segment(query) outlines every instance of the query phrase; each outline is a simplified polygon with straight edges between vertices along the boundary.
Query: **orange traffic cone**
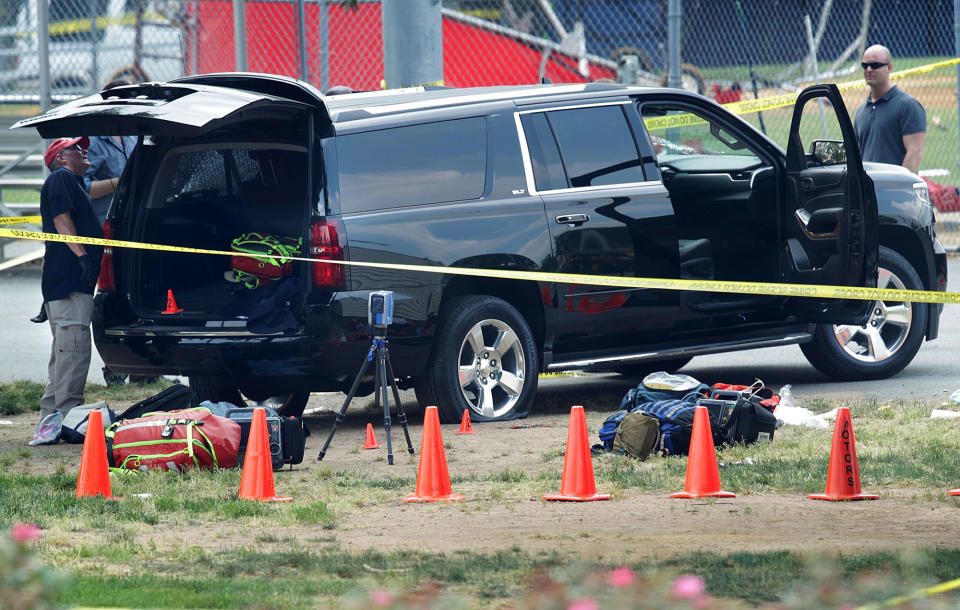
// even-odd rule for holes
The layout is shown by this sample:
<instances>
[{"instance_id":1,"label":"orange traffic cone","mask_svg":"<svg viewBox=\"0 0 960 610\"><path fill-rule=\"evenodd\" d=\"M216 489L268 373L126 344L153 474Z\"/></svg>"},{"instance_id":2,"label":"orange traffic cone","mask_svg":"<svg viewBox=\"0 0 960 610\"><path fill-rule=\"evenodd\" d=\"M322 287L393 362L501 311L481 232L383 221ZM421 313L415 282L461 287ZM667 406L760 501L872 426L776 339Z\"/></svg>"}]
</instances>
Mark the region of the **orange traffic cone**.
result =
<instances>
[{"instance_id":1,"label":"orange traffic cone","mask_svg":"<svg viewBox=\"0 0 960 610\"><path fill-rule=\"evenodd\" d=\"M275 495L274 481L268 435L265 409L257 407L254 411L245 452L239 492L239 498L269 502L274 501L291 501L292 497L280 497Z\"/></svg>"},{"instance_id":2,"label":"orange traffic cone","mask_svg":"<svg viewBox=\"0 0 960 610\"><path fill-rule=\"evenodd\" d=\"M570 416L568 434L560 492L556 494L547 494L542 497L546 500L583 501L609 500L611 496L607 494L596 494L596 487L584 411L582 406L572 406Z\"/></svg>"},{"instance_id":3,"label":"orange traffic cone","mask_svg":"<svg viewBox=\"0 0 960 610\"><path fill-rule=\"evenodd\" d=\"M441 433L437 407L429 406L425 409L423 435L416 487L414 493L405 497L404 502L419 502L452 501L462 500L464 496L452 493L450 480Z\"/></svg>"},{"instance_id":4,"label":"orange traffic cone","mask_svg":"<svg viewBox=\"0 0 960 610\"><path fill-rule=\"evenodd\" d=\"M707 407L700 406L695 409L693 425L685 480L684 491L672 493L669 497L690 499L706 497L734 498L736 494L721 490L718 464Z\"/></svg>"},{"instance_id":5,"label":"orange traffic cone","mask_svg":"<svg viewBox=\"0 0 960 610\"><path fill-rule=\"evenodd\" d=\"M179 313L183 311L183 309L178 307L177 303L176 303L172 289L168 289L166 309L160 313L165 314L172 314Z\"/></svg>"},{"instance_id":6,"label":"orange traffic cone","mask_svg":"<svg viewBox=\"0 0 960 610\"><path fill-rule=\"evenodd\" d=\"M808 495L808 499L813 499L833 501L854 500L869 500L878 499L877 495L862 494L859 471L855 445L855 438L849 409L845 407L838 408L825 493Z\"/></svg>"},{"instance_id":7,"label":"orange traffic cone","mask_svg":"<svg viewBox=\"0 0 960 610\"><path fill-rule=\"evenodd\" d=\"M373 429L372 424L368 423L366 427L366 437L364 446L361 447L361 449L377 449L380 447L374 433Z\"/></svg>"},{"instance_id":8,"label":"orange traffic cone","mask_svg":"<svg viewBox=\"0 0 960 610\"><path fill-rule=\"evenodd\" d=\"M476 434L472 427L470 418L468 410L464 408L461 424L459 429L454 434Z\"/></svg>"},{"instance_id":9,"label":"orange traffic cone","mask_svg":"<svg viewBox=\"0 0 960 610\"><path fill-rule=\"evenodd\" d=\"M948 495L955 496L960 496L960 488L957 489L949 490Z\"/></svg>"},{"instance_id":10,"label":"orange traffic cone","mask_svg":"<svg viewBox=\"0 0 960 610\"><path fill-rule=\"evenodd\" d=\"M112 498L103 424L102 413L99 409L90 411L82 449L82 453L76 491L76 498L101 495L107 498Z\"/></svg>"}]
</instances>

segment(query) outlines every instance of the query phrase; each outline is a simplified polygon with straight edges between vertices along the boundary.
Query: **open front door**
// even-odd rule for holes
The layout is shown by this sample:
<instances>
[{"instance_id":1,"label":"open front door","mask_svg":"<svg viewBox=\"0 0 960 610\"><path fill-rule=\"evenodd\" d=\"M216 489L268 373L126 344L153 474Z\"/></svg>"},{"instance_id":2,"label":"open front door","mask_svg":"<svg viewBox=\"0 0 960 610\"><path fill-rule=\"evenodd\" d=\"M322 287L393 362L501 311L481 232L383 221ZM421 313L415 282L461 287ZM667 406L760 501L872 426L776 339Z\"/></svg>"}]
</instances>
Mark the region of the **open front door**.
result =
<instances>
[{"instance_id":1,"label":"open front door","mask_svg":"<svg viewBox=\"0 0 960 610\"><path fill-rule=\"evenodd\" d=\"M848 286L876 286L878 239L877 203L872 182L865 172L853 128L836 85L816 85L803 90L795 105L787 146L785 202L781 218L780 273L784 283ZM786 306L803 321L859 324L865 321L872 303L865 301L847 301L834 299L792 298Z\"/></svg>"}]
</instances>

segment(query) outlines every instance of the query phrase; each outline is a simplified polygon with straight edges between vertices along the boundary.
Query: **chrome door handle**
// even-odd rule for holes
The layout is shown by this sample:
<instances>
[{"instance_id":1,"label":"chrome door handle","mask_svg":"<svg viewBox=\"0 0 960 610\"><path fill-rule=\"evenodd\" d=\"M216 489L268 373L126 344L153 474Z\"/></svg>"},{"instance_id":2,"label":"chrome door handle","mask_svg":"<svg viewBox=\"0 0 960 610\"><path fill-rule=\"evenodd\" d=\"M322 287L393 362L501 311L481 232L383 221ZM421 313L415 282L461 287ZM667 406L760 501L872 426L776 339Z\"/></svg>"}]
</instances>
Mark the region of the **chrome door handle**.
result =
<instances>
[{"instance_id":1,"label":"chrome door handle","mask_svg":"<svg viewBox=\"0 0 960 610\"><path fill-rule=\"evenodd\" d=\"M578 226L589 221L589 217L587 214L579 213L578 214L560 215L555 218L557 224L566 224L572 226Z\"/></svg>"}]
</instances>

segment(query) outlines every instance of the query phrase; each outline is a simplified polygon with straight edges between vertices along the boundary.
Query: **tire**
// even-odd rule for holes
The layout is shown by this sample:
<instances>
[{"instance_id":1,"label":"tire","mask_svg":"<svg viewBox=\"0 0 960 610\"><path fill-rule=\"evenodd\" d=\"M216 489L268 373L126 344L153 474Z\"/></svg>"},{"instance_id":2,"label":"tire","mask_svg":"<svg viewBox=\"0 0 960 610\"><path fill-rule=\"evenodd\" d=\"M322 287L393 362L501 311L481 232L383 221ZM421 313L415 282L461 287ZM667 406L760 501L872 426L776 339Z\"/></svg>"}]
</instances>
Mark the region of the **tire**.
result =
<instances>
[{"instance_id":1,"label":"tire","mask_svg":"<svg viewBox=\"0 0 960 610\"><path fill-rule=\"evenodd\" d=\"M927 304L884 301L877 301L865 326L823 324L816 327L813 341L800 345L809 362L821 372L838 380L867 380L887 378L900 372L912 361L924 339L928 317ZM880 246L878 288L924 290L923 285L917 272L905 258L891 249Z\"/></svg>"},{"instance_id":2,"label":"tire","mask_svg":"<svg viewBox=\"0 0 960 610\"><path fill-rule=\"evenodd\" d=\"M197 395L200 401L209 400L213 402L229 402L239 407L244 407L247 403L242 396L246 395L255 402L274 408L280 415L301 417L309 398L309 392L295 392L288 394L268 395L254 387L247 388L251 394L242 393L238 385L229 379L216 377L189 377L189 385Z\"/></svg>"},{"instance_id":3,"label":"tire","mask_svg":"<svg viewBox=\"0 0 960 610\"><path fill-rule=\"evenodd\" d=\"M518 310L502 299L486 296L466 296L453 300L442 316L432 358L425 375L416 382L415 389L420 406L436 405L441 423L459 423L465 409L469 410L472 421L503 421L526 417L536 393L539 369L539 350L528 324Z\"/></svg>"},{"instance_id":4,"label":"tire","mask_svg":"<svg viewBox=\"0 0 960 610\"><path fill-rule=\"evenodd\" d=\"M661 371L665 371L671 373L675 372L690 362L694 358L690 356L657 361L647 361L630 364L623 364L616 367L615 371L624 376L630 378L641 379L654 372Z\"/></svg>"}]
</instances>

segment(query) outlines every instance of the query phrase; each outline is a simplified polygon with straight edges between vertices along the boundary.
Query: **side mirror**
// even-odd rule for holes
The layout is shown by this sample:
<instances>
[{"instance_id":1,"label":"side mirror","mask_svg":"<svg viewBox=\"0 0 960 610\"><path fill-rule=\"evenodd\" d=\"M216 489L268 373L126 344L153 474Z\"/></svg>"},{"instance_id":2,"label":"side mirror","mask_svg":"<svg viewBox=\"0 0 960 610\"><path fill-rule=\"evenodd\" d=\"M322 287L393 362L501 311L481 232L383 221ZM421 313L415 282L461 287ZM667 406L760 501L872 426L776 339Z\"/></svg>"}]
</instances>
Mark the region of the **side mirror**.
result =
<instances>
[{"instance_id":1,"label":"side mirror","mask_svg":"<svg viewBox=\"0 0 960 610\"><path fill-rule=\"evenodd\" d=\"M831 165L846 164L847 158L844 141L826 140L814 140L811 144L810 149L810 153L820 165Z\"/></svg>"}]
</instances>

